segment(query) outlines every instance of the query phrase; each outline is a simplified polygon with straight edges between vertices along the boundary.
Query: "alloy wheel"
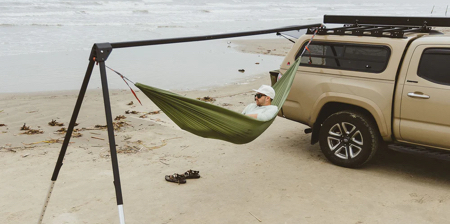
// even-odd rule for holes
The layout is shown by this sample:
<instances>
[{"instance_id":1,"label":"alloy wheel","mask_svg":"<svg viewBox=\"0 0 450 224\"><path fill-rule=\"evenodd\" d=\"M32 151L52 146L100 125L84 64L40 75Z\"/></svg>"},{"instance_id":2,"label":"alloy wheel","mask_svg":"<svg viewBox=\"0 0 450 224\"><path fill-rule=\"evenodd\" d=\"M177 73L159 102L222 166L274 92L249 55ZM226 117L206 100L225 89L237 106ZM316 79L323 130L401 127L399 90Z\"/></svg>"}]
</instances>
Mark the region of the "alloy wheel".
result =
<instances>
[{"instance_id":1,"label":"alloy wheel","mask_svg":"<svg viewBox=\"0 0 450 224\"><path fill-rule=\"evenodd\" d=\"M340 122L332 126L328 132L327 142L330 150L334 152L334 155L342 159L348 159L355 158L362 151L363 143L363 137L360 131L361 130L357 130L356 126L350 123L346 122Z\"/></svg>"}]
</instances>

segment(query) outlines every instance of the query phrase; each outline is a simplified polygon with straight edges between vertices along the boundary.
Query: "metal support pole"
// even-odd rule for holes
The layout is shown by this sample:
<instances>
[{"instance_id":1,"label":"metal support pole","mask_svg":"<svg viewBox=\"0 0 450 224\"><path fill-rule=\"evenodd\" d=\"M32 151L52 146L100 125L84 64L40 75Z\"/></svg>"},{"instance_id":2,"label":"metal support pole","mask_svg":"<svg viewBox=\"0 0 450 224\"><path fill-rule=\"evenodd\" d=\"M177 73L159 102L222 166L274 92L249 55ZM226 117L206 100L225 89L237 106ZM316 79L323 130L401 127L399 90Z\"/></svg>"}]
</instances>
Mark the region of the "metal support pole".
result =
<instances>
[{"instance_id":1,"label":"metal support pole","mask_svg":"<svg viewBox=\"0 0 450 224\"><path fill-rule=\"evenodd\" d=\"M150 40L136 41L122 42L110 43L112 48L112 49L123 48L144 46L157 45L177 43L193 42L200 41L205 41L209 40L229 38L236 37L250 36L281 32L319 27L323 25L319 23L317 24L313 24L297 26L293 26L264 30L248 31L244 32L230 33L212 35L200 36L195 36L174 38L162 39Z\"/></svg>"},{"instance_id":2,"label":"metal support pole","mask_svg":"<svg viewBox=\"0 0 450 224\"><path fill-rule=\"evenodd\" d=\"M45 201L38 223L42 223L43 218L52 192L53 187L58 176L60 170L63 164L63 160L70 140L77 118L86 92L89 81L91 76L95 61L90 60L78 97L71 119L62 145L60 152L51 180L51 185L49 189L48 193L45 199Z\"/></svg>"},{"instance_id":3,"label":"metal support pole","mask_svg":"<svg viewBox=\"0 0 450 224\"><path fill-rule=\"evenodd\" d=\"M116 193L116 199L118 207L119 216L121 224L125 224L123 209L123 203L121 187L120 179L118 162L116 148L114 133L114 129L112 115L109 95L107 79L106 74L105 64L104 60L99 62L100 71L102 86L104 102L105 111L107 124L109 144L110 146L111 160L113 171L115 191Z\"/></svg>"}]
</instances>

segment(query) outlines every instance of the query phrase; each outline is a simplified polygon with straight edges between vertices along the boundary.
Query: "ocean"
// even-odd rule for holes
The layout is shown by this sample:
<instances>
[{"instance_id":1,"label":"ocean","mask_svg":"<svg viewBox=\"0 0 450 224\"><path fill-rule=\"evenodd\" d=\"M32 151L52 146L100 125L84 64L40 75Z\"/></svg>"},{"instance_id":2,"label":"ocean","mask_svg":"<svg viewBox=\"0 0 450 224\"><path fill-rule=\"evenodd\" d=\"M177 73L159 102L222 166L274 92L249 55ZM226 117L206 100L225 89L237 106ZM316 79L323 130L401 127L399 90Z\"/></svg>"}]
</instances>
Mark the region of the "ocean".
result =
<instances>
[{"instance_id":1,"label":"ocean","mask_svg":"<svg viewBox=\"0 0 450 224\"><path fill-rule=\"evenodd\" d=\"M441 0L431 2L414 0L410 1L402 0L392 1L384 0L370 1L345 0L341 1L323 0L310 1L302 0L164 0L102 1L86 0L0 0L0 93L70 90L79 89L87 67L90 50L94 43L132 41L215 34L275 28L293 25L302 25L322 22L324 14L347 15L420 16L445 17L447 12L448 2ZM262 73L279 67L283 57L242 53L228 47L228 42L234 39L227 39L192 43L177 44L121 49L115 49L106 63L132 80L166 89L188 90L242 82ZM108 81L111 89L127 89L127 87L119 77L108 71ZM90 89L99 88L101 83L97 66L89 84ZM272 34L246 38L282 38ZM240 73L237 69L246 69L246 73ZM261 62L257 67L254 62Z\"/></svg>"}]
</instances>

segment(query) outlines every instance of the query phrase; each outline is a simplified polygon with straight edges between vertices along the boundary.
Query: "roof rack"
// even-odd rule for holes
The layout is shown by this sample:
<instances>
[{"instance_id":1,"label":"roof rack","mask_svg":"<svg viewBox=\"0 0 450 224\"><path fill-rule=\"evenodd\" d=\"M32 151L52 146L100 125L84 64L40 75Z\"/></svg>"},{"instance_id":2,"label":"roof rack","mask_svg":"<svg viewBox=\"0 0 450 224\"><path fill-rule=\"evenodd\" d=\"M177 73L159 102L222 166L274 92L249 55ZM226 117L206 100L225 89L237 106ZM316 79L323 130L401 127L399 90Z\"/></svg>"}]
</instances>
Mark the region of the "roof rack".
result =
<instances>
[{"instance_id":1,"label":"roof rack","mask_svg":"<svg viewBox=\"0 0 450 224\"><path fill-rule=\"evenodd\" d=\"M450 18L444 17L405 17L383 16L353 16L331 15L324 15L324 23L339 24L345 24L341 27L333 28L326 28L324 27L320 28L317 34L322 35L343 35L368 36L398 38L403 38L406 33L430 33L432 27L450 27ZM313 30L308 30L307 33L312 34Z\"/></svg>"}]
</instances>

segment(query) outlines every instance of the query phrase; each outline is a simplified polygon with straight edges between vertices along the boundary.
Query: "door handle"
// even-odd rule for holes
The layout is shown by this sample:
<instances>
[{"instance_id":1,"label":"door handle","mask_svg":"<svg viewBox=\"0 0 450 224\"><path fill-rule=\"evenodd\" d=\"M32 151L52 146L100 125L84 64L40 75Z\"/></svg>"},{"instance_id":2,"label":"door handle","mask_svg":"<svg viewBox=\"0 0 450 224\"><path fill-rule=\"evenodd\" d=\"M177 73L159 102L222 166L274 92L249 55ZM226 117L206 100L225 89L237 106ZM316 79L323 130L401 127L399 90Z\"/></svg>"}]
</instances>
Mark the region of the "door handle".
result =
<instances>
[{"instance_id":1,"label":"door handle","mask_svg":"<svg viewBox=\"0 0 450 224\"><path fill-rule=\"evenodd\" d=\"M408 96L414 98L429 99L430 97L430 96L423 94L419 94L411 92L407 94Z\"/></svg>"}]
</instances>

